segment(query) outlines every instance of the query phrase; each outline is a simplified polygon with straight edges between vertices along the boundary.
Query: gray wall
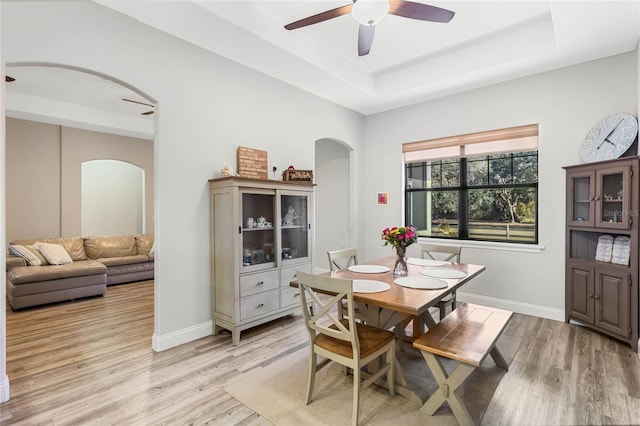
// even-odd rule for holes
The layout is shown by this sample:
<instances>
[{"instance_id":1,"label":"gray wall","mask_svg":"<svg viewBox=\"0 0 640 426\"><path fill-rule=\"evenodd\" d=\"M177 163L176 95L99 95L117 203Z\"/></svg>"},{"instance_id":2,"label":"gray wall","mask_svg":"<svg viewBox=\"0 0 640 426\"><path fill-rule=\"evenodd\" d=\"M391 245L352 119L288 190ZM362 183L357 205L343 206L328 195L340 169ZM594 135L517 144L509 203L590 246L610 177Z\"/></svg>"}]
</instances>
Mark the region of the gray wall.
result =
<instances>
[{"instance_id":1,"label":"gray wall","mask_svg":"<svg viewBox=\"0 0 640 426\"><path fill-rule=\"evenodd\" d=\"M366 136L367 148L359 166L362 186L358 201L363 210L376 213L363 215L363 230L357 246L364 248L366 259L389 255L389 250L381 246L377 235L384 227L402 223L402 143L528 124L539 123L539 249L495 244L466 244L462 253L463 261L487 265L487 270L462 289L461 299L560 320L564 318L565 203L565 173L562 166L581 163L579 152L581 143L592 126L607 115L617 112L626 112L637 115L638 102L637 93L638 76L636 51L625 54L511 81L368 117L366 121ZM370 194L388 187L390 203L386 208L377 207ZM382 167L370 167L375 164L386 165Z\"/></svg>"},{"instance_id":2,"label":"gray wall","mask_svg":"<svg viewBox=\"0 0 640 426\"><path fill-rule=\"evenodd\" d=\"M314 169L315 141L325 138L342 141L357 151L361 149L365 121L361 115L177 39L92 2L57 1L53 2L2 2L2 60L7 64L32 63L57 64L90 71L126 83L156 104L154 138L155 177L154 230L156 249L154 349L161 350L211 334L209 207L208 179L217 176L225 161L234 164L238 145L269 151L269 161L281 171L291 163L300 169ZM77 182L69 187L69 191L79 191L79 172L63 170L62 178ZM64 192L61 199L63 206L76 204L72 194ZM69 231L77 216L62 227L62 232ZM74 152L62 152L73 162ZM316 233L328 231L316 228Z\"/></svg>"},{"instance_id":3,"label":"gray wall","mask_svg":"<svg viewBox=\"0 0 640 426\"><path fill-rule=\"evenodd\" d=\"M146 232L153 233L153 177L153 141L52 125L17 119L6 118L7 184L6 230L8 242L14 239L63 236L81 236L81 166L83 162L98 159L111 159L129 162L145 169Z\"/></svg>"}]
</instances>

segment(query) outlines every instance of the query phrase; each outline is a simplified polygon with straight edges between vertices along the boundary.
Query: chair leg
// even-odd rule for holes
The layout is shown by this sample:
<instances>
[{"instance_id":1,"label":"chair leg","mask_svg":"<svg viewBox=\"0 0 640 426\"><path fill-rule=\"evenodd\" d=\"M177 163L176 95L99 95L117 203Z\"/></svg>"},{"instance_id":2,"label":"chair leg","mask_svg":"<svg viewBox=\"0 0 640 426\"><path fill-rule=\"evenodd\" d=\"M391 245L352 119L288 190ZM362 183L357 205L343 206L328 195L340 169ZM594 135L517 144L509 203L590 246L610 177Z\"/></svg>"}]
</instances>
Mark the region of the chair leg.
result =
<instances>
[{"instance_id":1,"label":"chair leg","mask_svg":"<svg viewBox=\"0 0 640 426\"><path fill-rule=\"evenodd\" d=\"M394 396L396 391L396 373L395 350L395 345L391 345L390 349L386 354L386 362L390 365L390 369L387 373L387 378L389 389L390 396Z\"/></svg>"},{"instance_id":2,"label":"chair leg","mask_svg":"<svg viewBox=\"0 0 640 426\"><path fill-rule=\"evenodd\" d=\"M451 309L452 311L456 309L456 293L455 290L452 294L452 298Z\"/></svg>"},{"instance_id":3,"label":"chair leg","mask_svg":"<svg viewBox=\"0 0 640 426\"><path fill-rule=\"evenodd\" d=\"M361 369L356 365L353 369L353 397L352 420L352 425L357 426L358 422L359 410L360 392L361 384Z\"/></svg>"},{"instance_id":4,"label":"chair leg","mask_svg":"<svg viewBox=\"0 0 640 426\"><path fill-rule=\"evenodd\" d=\"M310 351L309 358L308 386L307 389L306 401L306 405L310 404L315 381L315 376L317 368L316 363L317 365L317 356L312 347Z\"/></svg>"}]
</instances>

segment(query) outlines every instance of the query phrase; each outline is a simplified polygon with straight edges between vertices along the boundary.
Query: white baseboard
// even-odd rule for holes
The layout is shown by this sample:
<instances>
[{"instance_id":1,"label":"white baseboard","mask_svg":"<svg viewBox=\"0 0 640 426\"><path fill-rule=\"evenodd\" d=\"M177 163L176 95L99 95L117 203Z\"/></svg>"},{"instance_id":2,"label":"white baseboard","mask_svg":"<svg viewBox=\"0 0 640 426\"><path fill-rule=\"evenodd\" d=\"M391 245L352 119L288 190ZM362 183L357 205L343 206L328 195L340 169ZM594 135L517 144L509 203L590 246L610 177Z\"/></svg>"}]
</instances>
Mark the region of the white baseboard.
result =
<instances>
[{"instance_id":1,"label":"white baseboard","mask_svg":"<svg viewBox=\"0 0 640 426\"><path fill-rule=\"evenodd\" d=\"M10 398L10 391L9 380L7 375L4 375L4 376L0 382L0 403L7 402Z\"/></svg>"},{"instance_id":2,"label":"white baseboard","mask_svg":"<svg viewBox=\"0 0 640 426\"><path fill-rule=\"evenodd\" d=\"M473 303L511 311L518 313L564 322L565 316L564 310L510 300L497 298L469 293L457 291L457 301Z\"/></svg>"},{"instance_id":3,"label":"white baseboard","mask_svg":"<svg viewBox=\"0 0 640 426\"><path fill-rule=\"evenodd\" d=\"M154 333L152 340L152 349L157 352L163 351L213 334L213 324L212 320L207 322L180 330L164 335L160 336Z\"/></svg>"},{"instance_id":4,"label":"white baseboard","mask_svg":"<svg viewBox=\"0 0 640 426\"><path fill-rule=\"evenodd\" d=\"M529 315L560 321L564 321L564 310L557 309L515 301L468 293L457 291L457 301L464 302L475 303ZM160 336L154 333L152 340L152 349L157 352L163 351L213 334L213 321L207 321L207 322ZM2 397L2 386L0 383L0 397ZM8 378L6 384L8 396Z\"/></svg>"}]
</instances>

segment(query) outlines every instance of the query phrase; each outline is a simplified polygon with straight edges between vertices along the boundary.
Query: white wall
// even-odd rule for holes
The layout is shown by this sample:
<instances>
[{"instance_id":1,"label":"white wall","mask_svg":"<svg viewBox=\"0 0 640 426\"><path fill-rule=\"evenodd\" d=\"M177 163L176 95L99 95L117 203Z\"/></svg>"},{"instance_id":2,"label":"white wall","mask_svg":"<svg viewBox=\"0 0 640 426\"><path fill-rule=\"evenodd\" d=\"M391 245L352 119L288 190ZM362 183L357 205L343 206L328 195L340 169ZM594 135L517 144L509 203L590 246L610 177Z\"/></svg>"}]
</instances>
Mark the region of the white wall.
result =
<instances>
[{"instance_id":1,"label":"white wall","mask_svg":"<svg viewBox=\"0 0 640 426\"><path fill-rule=\"evenodd\" d=\"M211 333L208 179L213 178L226 161L234 165L237 145L268 150L269 160L281 170L291 163L302 169L312 169L314 164L314 146L316 139L329 138L343 141L356 149L360 148L364 124L362 116L145 26L134 20L90 2L2 2L2 61L8 64L27 62L55 63L89 70L109 76L136 88L156 103L155 152L155 191L156 295L154 349L164 349Z\"/></svg>"},{"instance_id":2,"label":"white wall","mask_svg":"<svg viewBox=\"0 0 640 426\"><path fill-rule=\"evenodd\" d=\"M389 249L382 247L378 237L380 230L387 226L401 224L403 220L401 205L403 188L401 143L534 123L539 123L539 244L545 248L539 253L463 248L464 262L486 264L487 271L464 287L461 299L479 301L496 306L506 306L517 311L564 320L564 274L565 174L562 167L580 162L579 147L590 128L599 120L613 112L627 112L637 115L637 86L638 82L636 52L626 54L504 83L377 115L366 117L366 152L359 165L362 188L358 198L362 209L373 214L362 215L363 229L357 246L364 250L364 259L389 255ZM374 193L389 190L390 206L376 206Z\"/></svg>"}]
</instances>

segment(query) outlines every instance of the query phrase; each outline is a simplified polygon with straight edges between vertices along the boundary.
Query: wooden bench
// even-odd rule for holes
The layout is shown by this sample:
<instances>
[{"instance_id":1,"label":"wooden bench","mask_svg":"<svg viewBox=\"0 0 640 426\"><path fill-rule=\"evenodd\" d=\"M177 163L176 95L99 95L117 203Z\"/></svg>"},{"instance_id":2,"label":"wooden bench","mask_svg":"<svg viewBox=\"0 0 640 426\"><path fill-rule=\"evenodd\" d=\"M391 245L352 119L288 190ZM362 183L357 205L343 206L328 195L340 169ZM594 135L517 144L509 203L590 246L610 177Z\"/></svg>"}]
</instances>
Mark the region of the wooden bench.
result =
<instances>
[{"instance_id":1,"label":"wooden bench","mask_svg":"<svg viewBox=\"0 0 640 426\"><path fill-rule=\"evenodd\" d=\"M444 402L448 403L458 423L462 425L473 425L474 423L467 409L454 392L484 360L487 355L491 356L498 367L508 369L508 365L495 344L514 313L504 310L465 303L461 305L455 310L413 342L413 346L420 350L439 386L439 390L434 393L420 409L424 412L432 416ZM445 370L440 360L436 355L458 361L460 363L450 375Z\"/></svg>"}]
</instances>

